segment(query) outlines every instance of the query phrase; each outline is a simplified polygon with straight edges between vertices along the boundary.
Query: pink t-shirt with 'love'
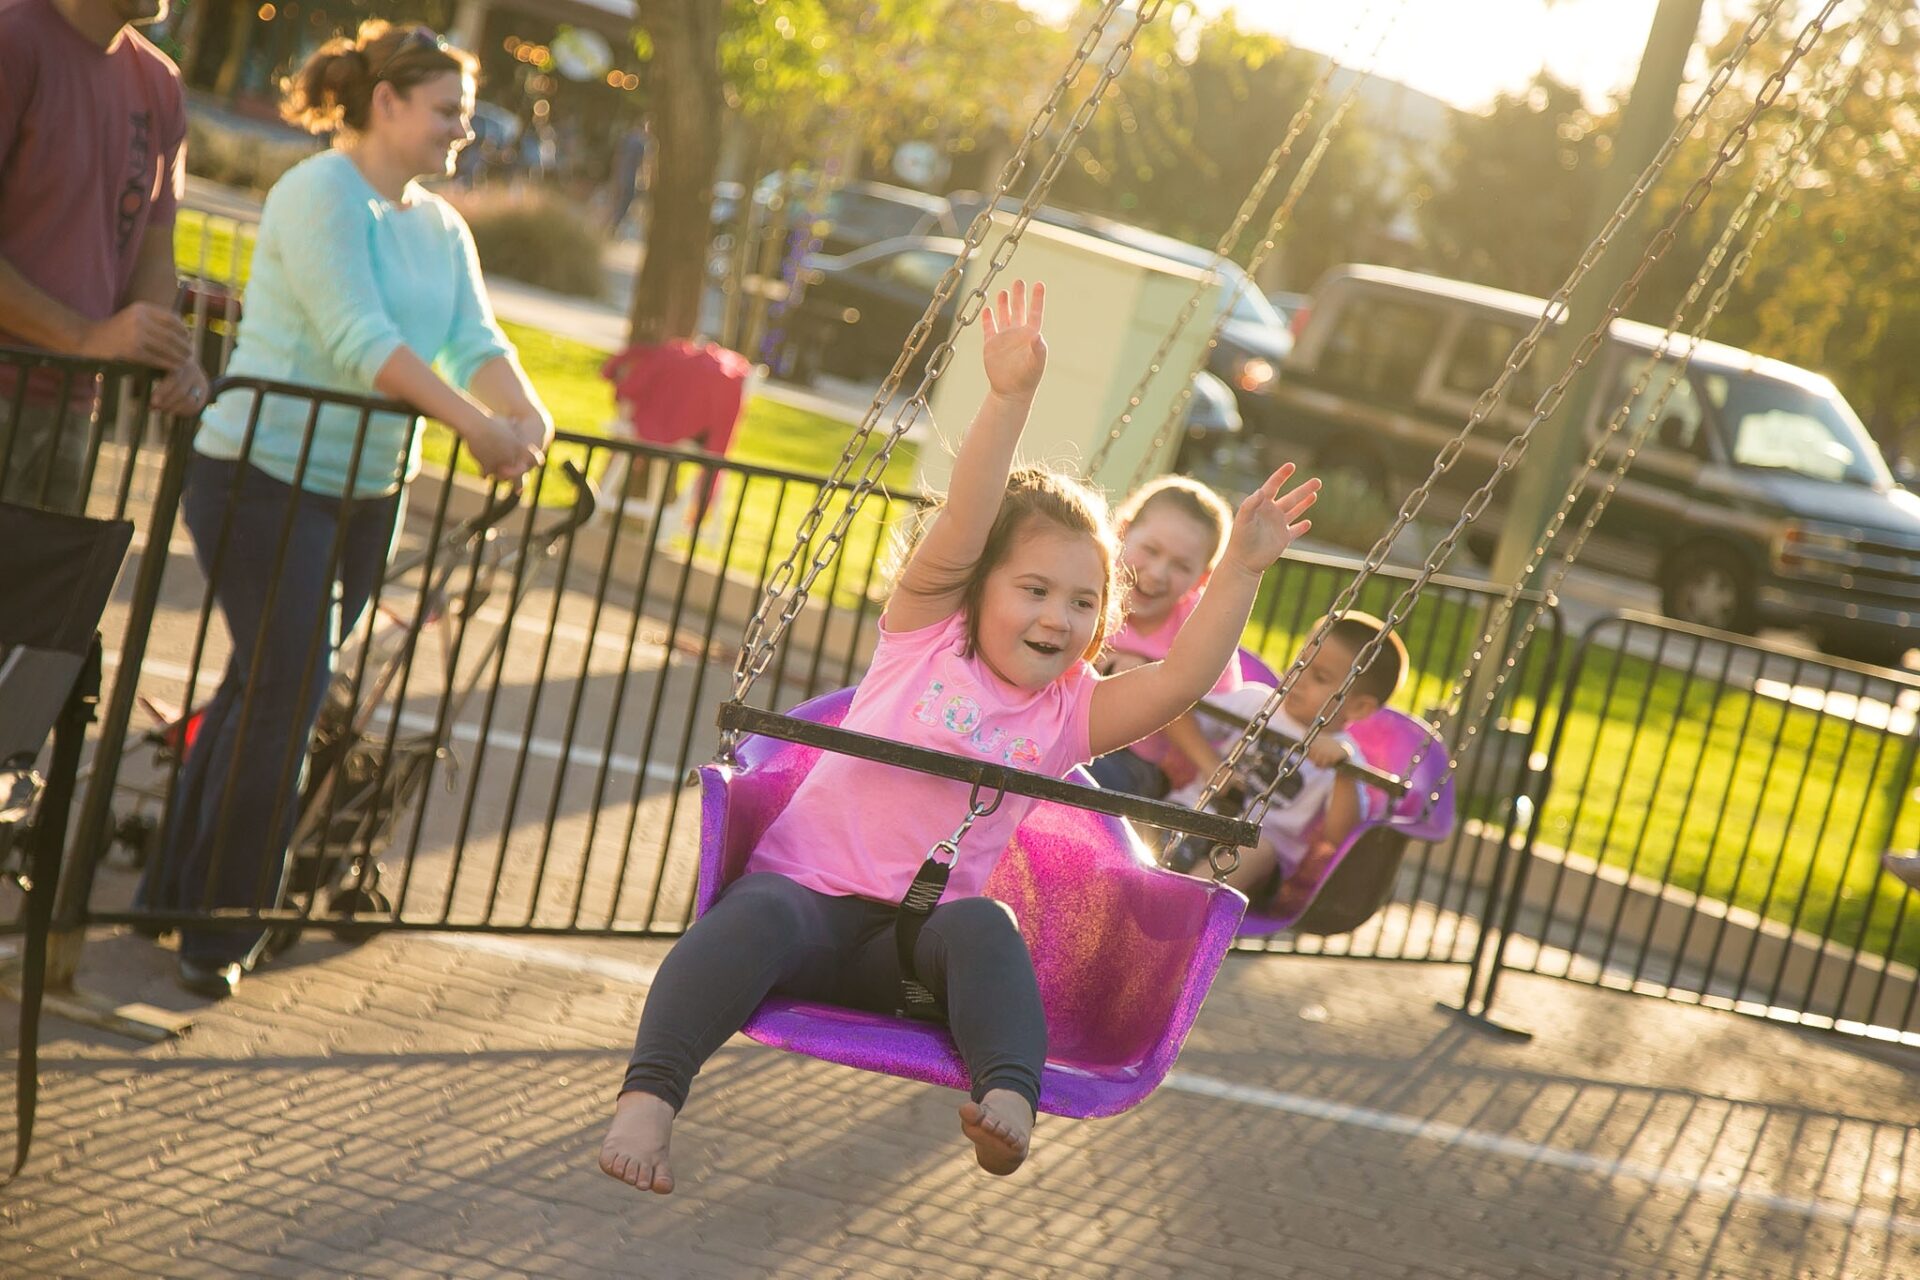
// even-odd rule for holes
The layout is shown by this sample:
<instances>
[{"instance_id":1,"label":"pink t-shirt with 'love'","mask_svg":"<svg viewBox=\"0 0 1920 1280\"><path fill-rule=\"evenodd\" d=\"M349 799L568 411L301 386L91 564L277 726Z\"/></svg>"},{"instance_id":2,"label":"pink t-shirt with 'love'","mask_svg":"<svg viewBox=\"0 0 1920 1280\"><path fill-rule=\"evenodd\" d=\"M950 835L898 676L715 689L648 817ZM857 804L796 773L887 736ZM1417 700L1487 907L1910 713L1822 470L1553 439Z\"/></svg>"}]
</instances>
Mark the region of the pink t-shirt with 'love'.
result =
<instances>
[{"instance_id":1,"label":"pink t-shirt with 'love'","mask_svg":"<svg viewBox=\"0 0 1920 1280\"><path fill-rule=\"evenodd\" d=\"M908 744L1060 777L1091 758L1089 731L1090 700L1100 678L1084 660L1038 691L1003 682L976 653L968 654L966 616L958 614L911 632L881 631L873 658L843 722L845 728ZM898 901L933 845L949 837L967 812L970 784L831 753L823 753L784 810L771 823L748 861L749 872L775 872L823 894ZM962 842L945 897L978 896L1033 800L1008 794L994 813L977 821Z\"/></svg>"}]
</instances>

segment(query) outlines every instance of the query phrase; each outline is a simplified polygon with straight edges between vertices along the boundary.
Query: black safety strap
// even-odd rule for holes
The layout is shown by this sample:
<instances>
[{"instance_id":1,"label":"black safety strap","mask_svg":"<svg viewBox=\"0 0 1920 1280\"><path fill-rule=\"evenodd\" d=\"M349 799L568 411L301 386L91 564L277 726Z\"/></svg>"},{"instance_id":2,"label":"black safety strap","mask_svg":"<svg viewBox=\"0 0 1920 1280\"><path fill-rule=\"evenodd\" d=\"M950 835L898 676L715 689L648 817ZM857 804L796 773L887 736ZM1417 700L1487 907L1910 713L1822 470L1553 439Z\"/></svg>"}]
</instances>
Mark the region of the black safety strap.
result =
<instances>
[{"instance_id":1,"label":"black safety strap","mask_svg":"<svg viewBox=\"0 0 1920 1280\"><path fill-rule=\"evenodd\" d=\"M896 949L901 973L901 1016L944 1023L947 1015L943 1005L917 972L915 954L919 935L944 894L960 852L960 843L975 822L996 811L1004 799L1006 791L996 789L989 800L981 800L981 784L975 783L970 792L968 812L952 836L934 846L913 879L898 908L895 924Z\"/></svg>"},{"instance_id":2,"label":"black safety strap","mask_svg":"<svg viewBox=\"0 0 1920 1280\"><path fill-rule=\"evenodd\" d=\"M895 925L896 946L901 970L901 1013L909 1017L944 1022L946 1013L937 996L918 978L915 955L918 938L927 920L941 899L951 875L953 863L940 861L935 854L930 854L916 874L899 907Z\"/></svg>"}]
</instances>

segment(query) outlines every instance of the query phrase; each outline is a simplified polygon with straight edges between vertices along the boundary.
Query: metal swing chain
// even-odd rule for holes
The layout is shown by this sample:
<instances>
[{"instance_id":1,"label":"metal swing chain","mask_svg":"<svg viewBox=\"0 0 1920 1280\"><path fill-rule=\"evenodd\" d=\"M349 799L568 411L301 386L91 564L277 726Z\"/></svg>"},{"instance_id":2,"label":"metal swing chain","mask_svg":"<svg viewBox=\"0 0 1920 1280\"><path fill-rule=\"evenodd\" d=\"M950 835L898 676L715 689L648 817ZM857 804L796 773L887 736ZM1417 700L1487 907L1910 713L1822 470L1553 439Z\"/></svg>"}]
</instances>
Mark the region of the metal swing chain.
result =
<instances>
[{"instance_id":1,"label":"metal swing chain","mask_svg":"<svg viewBox=\"0 0 1920 1280\"><path fill-rule=\"evenodd\" d=\"M1337 710L1358 676L1385 642L1386 636L1410 611L1427 581L1445 564L1464 529L1484 511L1499 480L1517 464L1526 451L1533 431L1556 410L1572 378L1597 353L1613 322L1635 295L1646 275L1675 242L1679 225L1701 204L1722 170L1742 153L1759 116L1776 100L1789 74L1823 33L1824 24L1842 0L1830 0L1802 31L1780 66L1769 76L1744 116L1728 133L1708 169L1693 183L1680 203L1646 247L1637 266L1610 299L1600 325L1584 337L1566 369L1539 397L1527 426L1508 443L1497 460L1495 470L1468 500L1457 520L1428 555L1419 577L1401 593L1383 619L1384 630L1364 644L1329 707ZM1281 764L1280 779L1296 772L1305 755L1305 744L1289 749ZM1257 823L1269 806L1276 781L1256 802L1251 820ZM1306 735L1306 742L1323 726L1331 711L1324 709Z\"/></svg>"},{"instance_id":2,"label":"metal swing chain","mask_svg":"<svg viewBox=\"0 0 1920 1280\"><path fill-rule=\"evenodd\" d=\"M987 204L970 225L959 256L942 277L921 316L797 530L791 551L770 577L761 600L744 631L729 701L741 703L767 666L783 635L804 606L815 579L832 563L851 523L883 474L893 448L917 420L927 392L951 360L956 336L977 318L992 283L1011 258L1025 230L1109 88L1127 64L1139 32L1156 17L1166 0L1146 0L1105 62L1094 85L1080 103L1023 202L1012 226L998 243L984 275L963 302L951 331L933 350L915 392L902 407L854 485L846 482L865 444L961 280L967 262L989 232L996 207L1026 167L1029 154L1058 112L1061 99L1095 52L1109 22L1125 0L1107 0L1008 161ZM818 533L831 494L850 488L846 504L796 583L797 567ZM730 760L741 734L731 729L722 733L718 758ZM776 620L768 624L773 605L792 589Z\"/></svg>"},{"instance_id":3,"label":"metal swing chain","mask_svg":"<svg viewBox=\"0 0 1920 1280\"><path fill-rule=\"evenodd\" d=\"M1290 120L1281 142L1271 152L1262 171L1217 242L1199 282L1159 344L1103 441L1081 469L1083 477L1091 480L1104 465L1114 445L1124 436L1152 383L1160 373L1173 347L1191 322L1212 286L1219 281L1219 268L1230 258L1249 222L1270 189L1341 64L1331 58Z\"/></svg>"},{"instance_id":4,"label":"metal swing chain","mask_svg":"<svg viewBox=\"0 0 1920 1280\"><path fill-rule=\"evenodd\" d=\"M1422 577L1399 595L1384 620L1389 631L1410 612L1425 580L1445 563L1463 530L1485 510L1500 479L1523 458L1534 430L1557 409L1573 376L1591 360L1605 340L1613 322L1631 301L1648 271L1675 243L1679 225L1701 205L1722 170L1743 152L1759 116L1772 105L1783 88L1787 77L1824 34L1824 25L1842 0L1830 0L1803 29L1781 65L1771 74L1740 121L1726 135L1711 165L1695 182L1647 247L1634 271L1610 299L1601 324L1583 337L1567 368L1538 398L1527 426L1504 447L1492 474L1469 498L1455 524L1428 555ZM1355 668L1336 695L1335 707L1384 641L1384 635L1371 640L1356 657ZM1696 274L1695 284L1704 288L1704 276ZM1517 654L1508 656L1508 663L1517 667Z\"/></svg>"},{"instance_id":5,"label":"metal swing chain","mask_svg":"<svg viewBox=\"0 0 1920 1280\"><path fill-rule=\"evenodd\" d=\"M1357 101L1360 91L1367 81L1405 0L1398 0L1363 66L1323 125L1282 200L1270 218L1263 237L1243 269L1251 282L1276 247L1280 233L1290 224L1291 215L1310 184L1345 119ZM1217 316L1205 342L1195 357L1181 386L1177 388L1159 427L1130 477L1129 490L1151 479L1152 463L1182 421L1192 398L1194 377L1208 365L1219 341L1231 308Z\"/></svg>"},{"instance_id":6,"label":"metal swing chain","mask_svg":"<svg viewBox=\"0 0 1920 1280\"><path fill-rule=\"evenodd\" d=\"M1493 384L1480 397L1463 428L1440 449L1429 475L1405 500L1390 527L1374 545L1357 574L1322 617L1296 659L1209 780L1196 806L1203 808L1232 776L1240 761L1324 643L1334 620L1351 608L1359 592L1384 561L1393 541L1425 504L1435 486L1457 460L1469 435L1489 414L1566 306L1571 296L1652 187L1683 140L1689 136L1757 40L1770 26L1786 0L1772 0L1755 16L1706 83L1692 107L1648 163L1527 334L1519 341ZM1703 197L1705 187L1737 151L1724 145L1708 173L1697 181L1673 219L1649 244L1637 268L1610 303L1608 316L1555 384L1542 394L1534 417L1501 455L1501 468L1462 513L1395 605L1382 631L1363 646L1345 680L1327 704L1335 711L1409 605L1432 579L1466 525L1476 516L1497 477L1516 462L1535 426L1557 400L1651 266L1672 242L1674 226ZM1275 777L1254 802L1248 820L1256 823L1264 816L1279 783L1296 772L1309 744L1331 714L1323 707L1299 742L1288 746ZM1747 115L1735 132L1743 140L1763 102ZM1798 42L1780 72L1789 70L1803 52ZM1816 24L1840 1L1830 0ZM1778 93L1779 72L1767 82ZM1764 102L1772 101L1763 87Z\"/></svg>"},{"instance_id":7,"label":"metal swing chain","mask_svg":"<svg viewBox=\"0 0 1920 1280\"><path fill-rule=\"evenodd\" d=\"M1809 117L1802 111L1782 138L1774 161L1761 173L1730 220L1676 311L1657 349L1662 352L1683 326L1684 318L1718 270L1763 194L1769 200L1692 330L1685 351L1673 361L1650 355L1623 403L1617 407L1516 582L1497 603L1467 665L1451 689L1444 713L1455 716L1477 663L1507 625L1523 593L1521 589L1554 550L1546 576L1521 621L1521 629L1494 680L1465 723L1447 770L1451 776L1492 711L1535 633L1548 603L1572 566L1687 371L1705 336L1729 299L1733 285L1744 275L1760 243L1766 238L1799 173L1815 156L1864 67L1864 59L1847 62L1845 44L1833 54L1809 98L1825 110L1808 130ZM1573 507L1662 364L1671 365L1669 376L1609 470L1608 479L1563 552L1555 545ZM1870 36L1885 28L1886 12L1867 30ZM1868 29L1868 17L1862 16L1860 27Z\"/></svg>"}]
</instances>

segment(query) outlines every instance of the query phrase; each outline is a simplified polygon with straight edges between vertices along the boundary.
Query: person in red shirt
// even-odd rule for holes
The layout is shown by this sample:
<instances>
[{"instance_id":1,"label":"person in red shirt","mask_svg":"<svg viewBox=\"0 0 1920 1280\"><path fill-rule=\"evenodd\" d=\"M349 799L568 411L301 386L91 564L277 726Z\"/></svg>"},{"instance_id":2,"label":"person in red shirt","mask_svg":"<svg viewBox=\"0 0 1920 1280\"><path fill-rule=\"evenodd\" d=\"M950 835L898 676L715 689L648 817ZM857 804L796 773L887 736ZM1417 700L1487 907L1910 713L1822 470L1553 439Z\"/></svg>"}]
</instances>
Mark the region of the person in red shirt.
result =
<instances>
[{"instance_id":1,"label":"person in red shirt","mask_svg":"<svg viewBox=\"0 0 1920 1280\"><path fill-rule=\"evenodd\" d=\"M169 0L0 0L0 343L98 360L136 362L162 371L151 401L159 411L186 415L202 407L208 386L174 307L177 291L172 239L175 210L184 188L185 104L178 68L132 26L164 17ZM82 505L92 425L59 396L10 378L0 390L0 497L72 509Z\"/></svg>"}]
</instances>

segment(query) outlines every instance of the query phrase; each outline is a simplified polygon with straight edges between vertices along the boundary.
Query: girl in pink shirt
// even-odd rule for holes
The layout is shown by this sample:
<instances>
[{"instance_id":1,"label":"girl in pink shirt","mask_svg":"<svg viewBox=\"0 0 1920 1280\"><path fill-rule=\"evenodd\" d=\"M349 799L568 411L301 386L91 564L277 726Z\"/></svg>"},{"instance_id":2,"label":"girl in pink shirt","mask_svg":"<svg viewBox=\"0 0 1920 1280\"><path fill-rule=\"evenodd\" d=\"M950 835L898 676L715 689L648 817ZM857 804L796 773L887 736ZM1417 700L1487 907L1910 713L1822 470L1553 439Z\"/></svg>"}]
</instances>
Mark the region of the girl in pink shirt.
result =
<instances>
[{"instance_id":1,"label":"girl in pink shirt","mask_svg":"<svg viewBox=\"0 0 1920 1280\"><path fill-rule=\"evenodd\" d=\"M1232 656L1263 572L1304 528L1318 482L1279 492L1293 468L1283 467L1241 508L1212 587L1162 659L1104 679L1093 670L1119 606L1117 559L1102 500L1072 479L1012 463L1045 363L1043 288L1018 282L982 314L989 393L958 450L950 492L907 562L882 617L876 654L843 722L849 729L1055 775L1158 730L1204 695ZM826 753L768 829L746 870L666 956L650 991L621 1095L598 1160L603 1171L644 1191L671 1192L668 1154L672 1123L699 1068L771 992L884 1012L897 1009L902 975L894 932L900 899L933 844L950 836L967 809L967 784ZM1046 1029L1031 958L1009 910L979 892L1031 801L1009 795L967 834L943 899L918 932L912 974L937 996L973 1082L959 1119L984 1169L1009 1174L1026 1158L1046 1049Z\"/></svg>"},{"instance_id":2,"label":"girl in pink shirt","mask_svg":"<svg viewBox=\"0 0 1920 1280\"><path fill-rule=\"evenodd\" d=\"M1125 623L1111 640L1102 670L1113 675L1165 656L1196 607L1210 575L1224 553L1234 522L1233 510L1210 487L1186 476L1162 476L1134 490L1116 511L1114 522L1121 539L1122 570L1128 585ZM1156 799L1191 779L1205 760L1218 762L1192 713L1184 713L1163 731L1093 761L1089 769L1101 787ZM1231 660L1210 693L1219 697L1241 684L1238 663Z\"/></svg>"}]
</instances>

